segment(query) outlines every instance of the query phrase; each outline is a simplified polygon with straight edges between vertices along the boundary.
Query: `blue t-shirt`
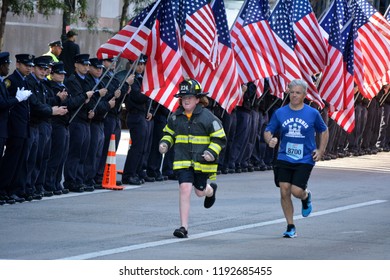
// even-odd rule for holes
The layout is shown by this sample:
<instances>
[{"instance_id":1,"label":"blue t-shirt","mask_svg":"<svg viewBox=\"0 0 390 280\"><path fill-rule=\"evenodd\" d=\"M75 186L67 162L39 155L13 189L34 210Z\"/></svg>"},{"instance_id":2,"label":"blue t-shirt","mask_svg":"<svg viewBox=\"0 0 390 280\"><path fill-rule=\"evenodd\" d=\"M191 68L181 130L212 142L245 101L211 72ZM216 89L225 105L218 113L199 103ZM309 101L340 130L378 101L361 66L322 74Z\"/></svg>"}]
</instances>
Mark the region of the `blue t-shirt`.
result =
<instances>
[{"instance_id":1,"label":"blue t-shirt","mask_svg":"<svg viewBox=\"0 0 390 280\"><path fill-rule=\"evenodd\" d=\"M280 132L280 142L278 154L278 160L282 160L294 163L305 163L314 165L315 163L312 157L312 153L316 149L315 132L320 133L324 132L327 128L318 110L317 110L305 104L303 108L297 111L293 110L287 105L276 110L272 116L270 121L265 130L268 131L274 135L278 132Z\"/></svg>"}]
</instances>

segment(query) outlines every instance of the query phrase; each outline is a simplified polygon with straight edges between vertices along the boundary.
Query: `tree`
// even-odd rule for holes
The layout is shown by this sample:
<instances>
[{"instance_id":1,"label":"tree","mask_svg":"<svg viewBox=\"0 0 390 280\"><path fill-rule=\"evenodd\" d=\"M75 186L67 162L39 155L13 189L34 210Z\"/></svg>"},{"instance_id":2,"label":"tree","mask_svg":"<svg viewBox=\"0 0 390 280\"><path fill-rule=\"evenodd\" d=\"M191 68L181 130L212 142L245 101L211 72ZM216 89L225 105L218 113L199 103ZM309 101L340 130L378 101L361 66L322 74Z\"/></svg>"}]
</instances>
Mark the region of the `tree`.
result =
<instances>
[{"instance_id":1,"label":"tree","mask_svg":"<svg viewBox=\"0 0 390 280\"><path fill-rule=\"evenodd\" d=\"M72 19L71 15L74 14L73 20L79 20L86 22L91 21L91 18L86 16L86 12L88 7L87 0L40 0L36 1L32 0L3 0L2 2L0 20L0 50L2 49L4 41L4 36L5 28L7 17L8 11L15 15L33 17L37 11L48 18L57 9L61 9L63 12L65 20L63 22L64 25L62 30L63 34L66 33L66 26L69 25Z\"/></svg>"},{"instance_id":2,"label":"tree","mask_svg":"<svg viewBox=\"0 0 390 280\"><path fill-rule=\"evenodd\" d=\"M123 3L121 16L119 22L119 30L120 30L127 24L130 19L128 16L128 11L130 4L134 4L134 9L133 16L134 16L140 12L140 10L144 8L148 5L154 1L151 0L124 0Z\"/></svg>"}]
</instances>

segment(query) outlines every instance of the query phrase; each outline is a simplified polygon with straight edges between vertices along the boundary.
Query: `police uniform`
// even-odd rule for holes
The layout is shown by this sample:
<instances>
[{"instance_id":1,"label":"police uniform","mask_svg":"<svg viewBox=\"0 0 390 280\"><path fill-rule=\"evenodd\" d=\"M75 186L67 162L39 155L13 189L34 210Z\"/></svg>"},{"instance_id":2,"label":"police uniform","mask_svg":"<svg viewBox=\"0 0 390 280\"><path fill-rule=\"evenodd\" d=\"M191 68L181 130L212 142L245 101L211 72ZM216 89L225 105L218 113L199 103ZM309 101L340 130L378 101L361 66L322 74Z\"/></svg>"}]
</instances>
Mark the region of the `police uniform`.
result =
<instances>
[{"instance_id":1,"label":"police uniform","mask_svg":"<svg viewBox=\"0 0 390 280\"><path fill-rule=\"evenodd\" d=\"M68 89L68 93L71 97L71 101L68 105L68 109L71 117L74 117L69 126L69 131L70 135L68 156L65 163L64 170L64 187L73 192L93 191L94 188L87 187L84 183L85 176L84 167L88 151L90 140L90 121L88 117L89 107L84 104L88 97L86 92L93 89L93 85L86 77L74 72L69 78L65 80L65 84ZM90 65L89 58L89 54L80 54L75 57L76 63L87 65ZM77 112L77 111L80 106L82 108Z\"/></svg>"},{"instance_id":2,"label":"police uniform","mask_svg":"<svg viewBox=\"0 0 390 280\"><path fill-rule=\"evenodd\" d=\"M19 102L17 98L10 95L3 80L4 76L8 75L9 68L10 61L8 52L0 52L0 76L1 74L0 81L0 167L1 165L1 160L3 156L5 144L8 137L8 124L9 112L10 108L15 105ZM3 182L0 182L0 204L14 202L9 199L6 191L4 188Z\"/></svg>"},{"instance_id":3,"label":"police uniform","mask_svg":"<svg viewBox=\"0 0 390 280\"><path fill-rule=\"evenodd\" d=\"M99 164L102 156L104 141L104 119L106 115L111 108L108 102L113 96L114 95L107 92L107 94L99 100L99 97L94 97L90 102L89 106L96 106L95 113L90 125L91 136L91 140L89 146L87 157L84 168L85 176L85 185L92 187L95 187L96 183L94 179L97 173ZM91 84L97 85L97 89L107 88L106 87L105 83L98 78L95 77L88 73L87 78L91 80ZM104 67L101 60L95 58L90 59L91 67L99 68L103 69Z\"/></svg>"},{"instance_id":4,"label":"police uniform","mask_svg":"<svg viewBox=\"0 0 390 280\"><path fill-rule=\"evenodd\" d=\"M51 48L56 47L60 47L61 49L63 48L62 43L62 42L58 40L59 41L54 41L49 43L48 46L49 44L50 50L46 53L42 55L45 56L50 56L52 59L54 63L55 63L59 62L59 58L53 53L52 52Z\"/></svg>"},{"instance_id":5,"label":"police uniform","mask_svg":"<svg viewBox=\"0 0 390 280\"><path fill-rule=\"evenodd\" d=\"M126 97L125 102L127 113L127 118L126 122L132 139L132 146L127 155L124 167L124 171L122 177L123 184L140 185L142 182L138 175L142 172L145 148L148 134L148 124L146 118L149 98L141 92L143 75L136 72L134 83L131 87L131 93ZM138 61L145 63L142 58Z\"/></svg>"},{"instance_id":6,"label":"police uniform","mask_svg":"<svg viewBox=\"0 0 390 280\"><path fill-rule=\"evenodd\" d=\"M27 171L27 164L28 149L27 140L30 135L29 126L30 112L29 101L25 100L16 104L11 108L8 123L9 133L6 145L6 149L0 169L0 182L7 191L9 196L17 202L21 202L25 201L26 194L25 190ZM28 89L26 78L17 68L12 74L7 77L4 81L10 95L15 97L18 89ZM29 66L33 66L34 55L26 54L15 54L16 62Z\"/></svg>"},{"instance_id":7,"label":"police uniform","mask_svg":"<svg viewBox=\"0 0 390 280\"><path fill-rule=\"evenodd\" d=\"M121 136L121 121L120 116L122 104L127 93L129 89L129 85L126 81L121 88L121 94L119 98L115 101L115 107L110 109L106 115L104 119L104 140L102 153L98 167L97 173L95 177L95 182L99 185L101 184L102 180L108 152L111 135L113 134L115 135L116 149L118 148ZM115 92L119 87L122 81L128 77L126 77L128 70L124 70L117 73L113 78L111 82L108 86L108 92L106 100L110 100L114 96ZM103 79L103 83L107 85L109 81L114 74L112 71L108 71L106 76Z\"/></svg>"},{"instance_id":8,"label":"police uniform","mask_svg":"<svg viewBox=\"0 0 390 280\"><path fill-rule=\"evenodd\" d=\"M30 125L30 136L28 140L28 146L29 152L27 162L27 171L26 192L34 197L33 198L39 199L39 196L52 196L53 192L44 190L44 183L47 161L50 155L51 141L51 133L52 129L50 120L53 112L50 100L54 98L53 93L44 84L43 79L38 78L33 72L26 78L29 88L33 93L29 99L31 112ZM47 57L42 56L34 58L34 68L38 67L48 69L50 61Z\"/></svg>"},{"instance_id":9,"label":"police uniform","mask_svg":"<svg viewBox=\"0 0 390 280\"><path fill-rule=\"evenodd\" d=\"M44 190L51 191L56 195L69 193L69 190L63 187L61 183L63 175L62 171L64 166L65 160L67 156L69 147L69 128L68 130L69 113L62 116L52 116L52 122L51 143L50 156L47 165L45 177ZM68 91L64 83L59 83L49 79L48 85L52 92L55 94L64 90ZM59 62L53 64L52 73L65 74L64 66L63 62ZM54 100L54 106L68 106L72 99L68 96L63 102L58 96Z\"/></svg>"}]
</instances>

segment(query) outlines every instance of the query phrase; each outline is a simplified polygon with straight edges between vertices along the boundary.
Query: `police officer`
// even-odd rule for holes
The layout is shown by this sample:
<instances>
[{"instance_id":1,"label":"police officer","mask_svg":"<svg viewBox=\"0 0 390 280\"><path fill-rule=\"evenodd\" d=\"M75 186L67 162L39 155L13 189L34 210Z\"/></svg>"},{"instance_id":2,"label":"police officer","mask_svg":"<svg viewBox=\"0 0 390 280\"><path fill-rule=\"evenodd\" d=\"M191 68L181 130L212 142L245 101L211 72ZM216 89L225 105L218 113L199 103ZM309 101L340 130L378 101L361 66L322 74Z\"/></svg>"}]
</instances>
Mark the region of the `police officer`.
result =
<instances>
[{"instance_id":1,"label":"police officer","mask_svg":"<svg viewBox=\"0 0 390 280\"><path fill-rule=\"evenodd\" d=\"M4 150L5 145L9 134L8 131L8 127L9 111L12 107L18 103L27 99L29 95L25 94L21 96L21 93L32 93L27 91L23 92L19 91L19 95L17 92L16 96L11 96L7 89L5 84L3 80L9 73L9 64L10 66L9 52L1 52L0 55L0 167L1 165L1 160L3 156ZM8 203L10 204L15 203L15 200L9 198L6 190L2 181L0 183L0 204Z\"/></svg>"},{"instance_id":2,"label":"police officer","mask_svg":"<svg viewBox=\"0 0 390 280\"><path fill-rule=\"evenodd\" d=\"M134 74L131 74L126 77L128 73L128 69L121 71L116 74L114 73L115 65L114 61L111 59L104 59L103 61L104 71L108 71L103 78L103 83L108 84L107 88L109 92L109 96L120 96L115 98L115 106L109 110L104 120L104 140L102 153L95 178L96 185L99 189L102 181L102 180L108 152L111 135L114 134L116 143L116 149L118 148L121 136L121 122L120 115L122 107L123 102L125 97L130 91L131 86L134 81ZM122 88L119 88L124 79L126 79L123 84ZM111 82L108 81L112 78ZM111 76L116 75L113 77Z\"/></svg>"},{"instance_id":3,"label":"police officer","mask_svg":"<svg viewBox=\"0 0 390 280\"><path fill-rule=\"evenodd\" d=\"M30 136L28 140L28 147L29 151L27 161L27 169L26 192L36 199L39 199L40 196L52 196L53 192L44 189L44 181L47 162L49 156L51 144L51 133L52 129L50 120L51 116L62 115L67 113L66 107L58 106L52 106L54 97L54 93L45 86L43 82L46 76L46 71L49 67L50 57L45 56L35 57L33 61L34 63L33 71L27 78L28 85L33 94L30 98L31 117L30 120ZM42 172L40 180L37 179Z\"/></svg>"},{"instance_id":4,"label":"police officer","mask_svg":"<svg viewBox=\"0 0 390 280\"><path fill-rule=\"evenodd\" d=\"M52 127L50 156L47 165L44 184L44 189L47 191L51 191L56 195L65 194L69 193L69 190L63 187L61 183L63 166L68 153L69 143L69 131L68 129L69 113L65 115L54 116L51 121ZM68 107L68 103L71 101L68 95L66 86L64 85L65 73L63 61L62 62L54 63L48 84L51 90L55 95L55 105Z\"/></svg>"},{"instance_id":5,"label":"police officer","mask_svg":"<svg viewBox=\"0 0 390 280\"><path fill-rule=\"evenodd\" d=\"M104 118L108 111L115 106L115 95L106 95L108 91L105 84L101 80L104 67L101 60L95 58L91 58L90 61L91 64L87 78L90 79L92 84L97 85L97 88L103 93L100 99L93 98L92 102L96 108L94 116L91 120L90 128L91 132L91 137L87 157L85 164L85 185L95 188L96 183L94 179L97 173L98 165L101 159L104 141Z\"/></svg>"},{"instance_id":6,"label":"police officer","mask_svg":"<svg viewBox=\"0 0 390 280\"><path fill-rule=\"evenodd\" d=\"M42 55L44 56L51 56L53 62L59 62L59 57L61 53L63 48L62 43L59 39L58 41L53 41L48 44L50 48L50 50L46 53Z\"/></svg>"},{"instance_id":7,"label":"police officer","mask_svg":"<svg viewBox=\"0 0 390 280\"><path fill-rule=\"evenodd\" d=\"M145 60L141 56L136 67L134 84L131 86L131 90L128 96L126 97L125 102L127 113L127 126L129 129L132 142L132 146L127 155L124 167L124 171L122 177L122 184L139 185L144 182L139 176L142 170L142 166L144 158L145 147L147 138L148 125L147 123L151 118L151 113L148 113L148 103L150 99L141 92L143 75L145 64Z\"/></svg>"},{"instance_id":8,"label":"police officer","mask_svg":"<svg viewBox=\"0 0 390 280\"><path fill-rule=\"evenodd\" d=\"M65 68L65 72L66 70L68 76L74 73L75 67L76 59L75 61L76 56L80 54L80 48L76 41L78 34L73 30L69 30L66 35L66 40L63 44L63 48L61 53L59 57L59 60L64 62Z\"/></svg>"},{"instance_id":9,"label":"police officer","mask_svg":"<svg viewBox=\"0 0 390 280\"><path fill-rule=\"evenodd\" d=\"M72 192L76 192L93 191L95 188L84 185L85 174L84 170L84 166L90 142L90 120L93 118L94 114L88 104L94 94L99 94L99 89L96 92L92 91L93 86L87 78L86 79L90 64L89 54L80 54L75 56L75 71L69 78L64 81L72 101L67 107L70 111L71 120L70 118L69 131L70 135L68 157L67 157L64 168L64 187L68 189Z\"/></svg>"},{"instance_id":10,"label":"police officer","mask_svg":"<svg viewBox=\"0 0 390 280\"><path fill-rule=\"evenodd\" d=\"M9 197L17 202L24 202L26 197L25 188L27 169L27 165L26 164L28 152L27 139L29 136L29 126L30 110L28 100L25 100L16 104L11 108L8 123L8 138L6 144L6 149L0 169L0 183L2 186L3 190L6 190ZM15 54L16 62L16 68L14 72L6 78L4 82L10 95L14 97L20 96L20 92L23 91L28 90L28 85L25 77L30 74L32 69L34 56L29 54Z\"/></svg>"}]
</instances>

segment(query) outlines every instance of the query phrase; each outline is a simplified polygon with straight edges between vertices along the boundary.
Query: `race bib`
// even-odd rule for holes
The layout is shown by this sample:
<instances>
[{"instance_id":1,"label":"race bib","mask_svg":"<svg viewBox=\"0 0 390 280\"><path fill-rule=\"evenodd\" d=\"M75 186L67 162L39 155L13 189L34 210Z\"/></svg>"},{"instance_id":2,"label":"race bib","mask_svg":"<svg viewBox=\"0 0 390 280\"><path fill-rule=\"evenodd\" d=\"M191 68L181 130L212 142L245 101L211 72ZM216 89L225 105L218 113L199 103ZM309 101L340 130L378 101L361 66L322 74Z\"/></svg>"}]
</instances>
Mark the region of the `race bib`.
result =
<instances>
[{"instance_id":1,"label":"race bib","mask_svg":"<svg viewBox=\"0 0 390 280\"><path fill-rule=\"evenodd\" d=\"M295 160L298 160L303 158L303 144L299 144L293 143L288 142L286 146L286 155L291 158Z\"/></svg>"}]
</instances>

